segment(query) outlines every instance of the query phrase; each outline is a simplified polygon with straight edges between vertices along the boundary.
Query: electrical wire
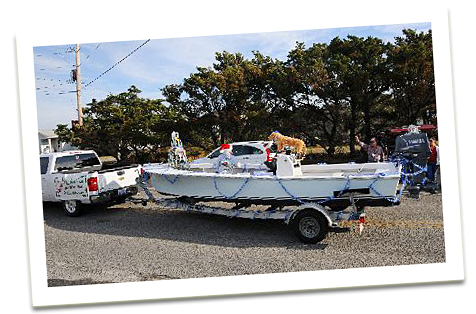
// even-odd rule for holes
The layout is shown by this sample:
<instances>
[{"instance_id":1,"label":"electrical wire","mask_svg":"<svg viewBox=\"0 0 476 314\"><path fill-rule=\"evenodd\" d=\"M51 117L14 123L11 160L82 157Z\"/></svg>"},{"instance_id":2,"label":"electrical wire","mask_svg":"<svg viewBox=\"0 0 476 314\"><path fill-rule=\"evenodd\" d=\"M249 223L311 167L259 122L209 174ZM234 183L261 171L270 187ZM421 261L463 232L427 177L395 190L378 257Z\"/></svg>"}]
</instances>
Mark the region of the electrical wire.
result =
<instances>
[{"instance_id":1,"label":"electrical wire","mask_svg":"<svg viewBox=\"0 0 476 314\"><path fill-rule=\"evenodd\" d=\"M105 74L121 63L150 41L150 38L143 43L132 51L131 52L108 69L102 73L97 77L85 85L84 86L83 88L86 88ZM60 56L63 60L64 61L69 64L70 63L66 60L61 52L55 52L54 55ZM70 93L75 93L78 91L61 91L57 94L62 95ZM71 47L70 47L63 52L68 53L75 52L75 48ZM98 43L95 47L93 52L96 52L98 48L102 45L102 43ZM91 53L89 54L88 54L85 60L86 60L93 54ZM49 87L45 87L41 88L37 88L37 90L44 89L48 88ZM47 79L36 78L39 80L47 81ZM69 81L69 80L64 83L70 84L73 82ZM43 94L46 95L51 95L51 92L50 92ZM82 49L79 47L78 52ZM44 69L39 69L42 70L46 70ZM83 62L81 62L80 67L82 63ZM58 85L62 85L64 84L60 84ZM50 80L53 81L53 79Z\"/></svg>"},{"instance_id":2,"label":"electrical wire","mask_svg":"<svg viewBox=\"0 0 476 314\"><path fill-rule=\"evenodd\" d=\"M103 44L101 43L100 43L97 45L96 46L93 51L93 53L88 54L85 59L85 60L89 59L92 54L96 52L98 48Z\"/></svg>"},{"instance_id":3,"label":"electrical wire","mask_svg":"<svg viewBox=\"0 0 476 314\"><path fill-rule=\"evenodd\" d=\"M84 88L88 87L90 85L101 77L108 72L118 65L134 53L150 41L150 39L147 40L123 58L117 62L112 66L97 77L96 78L85 85L84 84Z\"/></svg>"}]
</instances>

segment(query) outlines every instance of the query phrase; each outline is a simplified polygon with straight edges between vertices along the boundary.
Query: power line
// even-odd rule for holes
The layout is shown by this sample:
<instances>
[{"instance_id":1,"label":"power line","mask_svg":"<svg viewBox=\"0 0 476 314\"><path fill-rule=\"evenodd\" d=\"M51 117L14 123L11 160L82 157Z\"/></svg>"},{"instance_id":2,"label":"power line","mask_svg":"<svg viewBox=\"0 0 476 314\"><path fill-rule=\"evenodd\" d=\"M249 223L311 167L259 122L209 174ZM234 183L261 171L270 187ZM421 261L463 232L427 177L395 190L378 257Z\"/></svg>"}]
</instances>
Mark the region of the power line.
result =
<instances>
[{"instance_id":1,"label":"power line","mask_svg":"<svg viewBox=\"0 0 476 314\"><path fill-rule=\"evenodd\" d=\"M43 90L44 94L48 96L54 94L53 90L60 88L65 88L61 86L73 83L72 80L66 80L47 78L49 79L38 77L36 78L37 84L36 90L39 91ZM59 57L66 63L70 66L75 66L66 59L63 53L68 53L69 48L57 47L56 51L51 51L52 54ZM66 91L62 90L56 94L60 94L70 93L73 91ZM38 83L47 83L48 86L38 87ZM46 54L37 54L36 57L42 58ZM58 70L65 67L59 66L54 67ZM48 69L40 68L39 71L45 71Z\"/></svg>"},{"instance_id":2,"label":"power line","mask_svg":"<svg viewBox=\"0 0 476 314\"><path fill-rule=\"evenodd\" d=\"M96 52L99 47L100 47L102 43L100 43L94 48L93 53L94 53ZM85 59L87 59L85 60L89 59L92 54L92 53L89 53L86 57Z\"/></svg>"},{"instance_id":3,"label":"power line","mask_svg":"<svg viewBox=\"0 0 476 314\"><path fill-rule=\"evenodd\" d=\"M74 83L70 80L53 79L48 78L48 79L37 77L36 80L39 81L55 82L59 82L59 85L66 84L70 84Z\"/></svg>"},{"instance_id":4,"label":"power line","mask_svg":"<svg viewBox=\"0 0 476 314\"><path fill-rule=\"evenodd\" d=\"M150 41L150 39L147 40L135 49L115 64L101 74L93 80L86 84L84 87L85 88L87 87L105 74L111 70L126 59L142 47Z\"/></svg>"},{"instance_id":5,"label":"power line","mask_svg":"<svg viewBox=\"0 0 476 314\"><path fill-rule=\"evenodd\" d=\"M73 64L72 64L68 61L66 60L62 53L58 52L55 52L52 54L60 56L68 65L73 66Z\"/></svg>"},{"instance_id":6,"label":"power line","mask_svg":"<svg viewBox=\"0 0 476 314\"><path fill-rule=\"evenodd\" d=\"M87 60L98 51L96 50L104 43L100 43L96 45L93 51L88 54L79 65L80 66L82 65L85 60ZM79 50L83 49L80 46Z\"/></svg>"}]
</instances>

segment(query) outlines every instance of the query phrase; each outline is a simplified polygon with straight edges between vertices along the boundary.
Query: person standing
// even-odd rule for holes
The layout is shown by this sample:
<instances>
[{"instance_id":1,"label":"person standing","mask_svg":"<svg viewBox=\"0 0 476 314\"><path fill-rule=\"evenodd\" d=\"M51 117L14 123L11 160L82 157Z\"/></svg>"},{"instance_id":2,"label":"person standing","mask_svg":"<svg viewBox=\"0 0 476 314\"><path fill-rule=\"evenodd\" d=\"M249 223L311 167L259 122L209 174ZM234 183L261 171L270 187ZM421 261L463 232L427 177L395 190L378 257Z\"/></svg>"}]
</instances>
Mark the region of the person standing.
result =
<instances>
[{"instance_id":1,"label":"person standing","mask_svg":"<svg viewBox=\"0 0 476 314\"><path fill-rule=\"evenodd\" d=\"M371 144L365 144L364 142L360 141L360 139L358 135L356 135L355 138L356 141L367 154L367 162L383 162L384 160L384 155L383 148L377 144L377 141L375 137L371 138L370 143Z\"/></svg>"},{"instance_id":2,"label":"person standing","mask_svg":"<svg viewBox=\"0 0 476 314\"><path fill-rule=\"evenodd\" d=\"M435 174L439 166L440 161L439 160L439 148L436 144L436 139L432 137L429 141L431 153L430 157L428 158L427 167L427 177L430 182L435 183Z\"/></svg>"}]
</instances>

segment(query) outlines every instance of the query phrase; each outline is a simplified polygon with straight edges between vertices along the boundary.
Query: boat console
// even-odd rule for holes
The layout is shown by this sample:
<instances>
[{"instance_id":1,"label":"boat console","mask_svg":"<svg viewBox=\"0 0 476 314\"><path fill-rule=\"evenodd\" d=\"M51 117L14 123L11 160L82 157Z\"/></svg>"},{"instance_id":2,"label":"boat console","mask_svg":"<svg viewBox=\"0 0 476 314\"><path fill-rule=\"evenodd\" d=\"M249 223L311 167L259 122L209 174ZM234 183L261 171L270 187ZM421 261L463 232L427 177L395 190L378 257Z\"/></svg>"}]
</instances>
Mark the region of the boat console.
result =
<instances>
[{"instance_id":1,"label":"boat console","mask_svg":"<svg viewBox=\"0 0 476 314\"><path fill-rule=\"evenodd\" d=\"M276 176L281 177L287 177L291 176L294 177L298 177L302 176L301 164L300 160L291 155L285 154L278 154L276 158L277 158L277 165Z\"/></svg>"}]
</instances>

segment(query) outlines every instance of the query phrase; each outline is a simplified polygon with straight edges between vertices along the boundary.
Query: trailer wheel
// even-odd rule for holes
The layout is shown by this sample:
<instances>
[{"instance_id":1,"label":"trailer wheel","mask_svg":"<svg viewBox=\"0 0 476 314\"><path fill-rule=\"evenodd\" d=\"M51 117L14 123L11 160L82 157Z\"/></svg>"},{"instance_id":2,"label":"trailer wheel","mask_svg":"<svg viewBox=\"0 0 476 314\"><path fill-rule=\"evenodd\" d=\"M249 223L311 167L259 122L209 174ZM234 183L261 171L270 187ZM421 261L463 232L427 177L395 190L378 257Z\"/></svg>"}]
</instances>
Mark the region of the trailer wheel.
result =
<instances>
[{"instance_id":1,"label":"trailer wheel","mask_svg":"<svg viewBox=\"0 0 476 314\"><path fill-rule=\"evenodd\" d=\"M302 242L307 243L317 243L321 241L326 237L328 230L328 224L327 220L323 215L316 211L311 209L306 209L297 213L295 217L292 220L290 225L292 230L295 234Z\"/></svg>"},{"instance_id":2,"label":"trailer wheel","mask_svg":"<svg viewBox=\"0 0 476 314\"><path fill-rule=\"evenodd\" d=\"M64 210L68 216L75 217L81 215L82 211L82 205L79 201L73 200L65 200L67 201L63 201L62 204Z\"/></svg>"}]
</instances>

